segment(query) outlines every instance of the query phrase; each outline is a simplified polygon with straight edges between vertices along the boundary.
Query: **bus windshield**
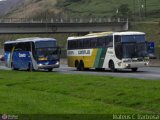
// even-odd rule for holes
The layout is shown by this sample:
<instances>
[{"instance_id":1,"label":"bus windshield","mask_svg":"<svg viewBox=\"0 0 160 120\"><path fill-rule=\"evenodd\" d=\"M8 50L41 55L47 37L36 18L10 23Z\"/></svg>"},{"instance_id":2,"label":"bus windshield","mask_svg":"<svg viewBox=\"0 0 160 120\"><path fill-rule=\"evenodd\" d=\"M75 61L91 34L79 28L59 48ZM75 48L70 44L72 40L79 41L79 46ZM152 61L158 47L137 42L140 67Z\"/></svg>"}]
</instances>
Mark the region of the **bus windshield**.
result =
<instances>
[{"instance_id":1,"label":"bus windshield","mask_svg":"<svg viewBox=\"0 0 160 120\"><path fill-rule=\"evenodd\" d=\"M135 58L146 57L147 56L146 43L126 43L122 44L122 50L123 56L121 57L126 58Z\"/></svg>"},{"instance_id":2,"label":"bus windshield","mask_svg":"<svg viewBox=\"0 0 160 120\"><path fill-rule=\"evenodd\" d=\"M58 55L58 48L38 48L37 50L36 48L37 58L40 62L41 61L54 60L55 60L59 58Z\"/></svg>"},{"instance_id":3,"label":"bus windshield","mask_svg":"<svg viewBox=\"0 0 160 120\"><path fill-rule=\"evenodd\" d=\"M35 43L36 53L37 59L40 61L55 60L59 58L58 56L59 54L58 55L58 50L56 41L40 41Z\"/></svg>"},{"instance_id":4,"label":"bus windshield","mask_svg":"<svg viewBox=\"0 0 160 120\"><path fill-rule=\"evenodd\" d=\"M145 36L143 35L124 35L120 36L115 36L115 51L117 58L121 59L124 58L143 58L147 56L147 48L145 40Z\"/></svg>"},{"instance_id":5,"label":"bus windshield","mask_svg":"<svg viewBox=\"0 0 160 120\"><path fill-rule=\"evenodd\" d=\"M121 36L121 42L123 43L125 43L128 42L126 43L131 42L139 42L137 43L141 42L145 42L145 36L143 35L125 35Z\"/></svg>"},{"instance_id":6,"label":"bus windshield","mask_svg":"<svg viewBox=\"0 0 160 120\"><path fill-rule=\"evenodd\" d=\"M36 48L52 48L57 46L57 42L55 41L38 41L40 42L36 42L35 45Z\"/></svg>"}]
</instances>

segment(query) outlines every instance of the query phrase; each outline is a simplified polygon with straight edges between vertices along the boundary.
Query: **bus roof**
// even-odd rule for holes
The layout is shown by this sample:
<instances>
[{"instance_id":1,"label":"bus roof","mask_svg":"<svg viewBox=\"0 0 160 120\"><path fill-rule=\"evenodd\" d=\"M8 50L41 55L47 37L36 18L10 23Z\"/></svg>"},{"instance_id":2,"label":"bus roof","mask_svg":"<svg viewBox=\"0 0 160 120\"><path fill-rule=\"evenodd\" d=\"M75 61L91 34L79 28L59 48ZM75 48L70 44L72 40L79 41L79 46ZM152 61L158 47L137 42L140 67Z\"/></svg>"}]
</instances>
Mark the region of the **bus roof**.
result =
<instances>
[{"instance_id":1,"label":"bus roof","mask_svg":"<svg viewBox=\"0 0 160 120\"><path fill-rule=\"evenodd\" d=\"M102 32L100 33L91 33L84 36L78 36L68 37L68 40L83 39L86 38L91 38L104 36L111 35L114 33L112 32Z\"/></svg>"},{"instance_id":2,"label":"bus roof","mask_svg":"<svg viewBox=\"0 0 160 120\"><path fill-rule=\"evenodd\" d=\"M117 35L145 35L145 33L143 32L130 31L125 31L127 32L115 32L112 34Z\"/></svg>"},{"instance_id":3,"label":"bus roof","mask_svg":"<svg viewBox=\"0 0 160 120\"><path fill-rule=\"evenodd\" d=\"M84 36L80 36L68 37L68 40L82 39L86 38L90 38L99 37L113 35L145 35L145 33L143 32L127 31L125 32L106 32L94 33L88 34Z\"/></svg>"},{"instance_id":4,"label":"bus roof","mask_svg":"<svg viewBox=\"0 0 160 120\"><path fill-rule=\"evenodd\" d=\"M88 36L98 36L96 37L100 36L104 36L113 34L113 32L102 32L98 33L92 33L85 35Z\"/></svg>"},{"instance_id":5,"label":"bus roof","mask_svg":"<svg viewBox=\"0 0 160 120\"><path fill-rule=\"evenodd\" d=\"M26 42L32 42L45 41L56 41L56 39L52 38L44 38L36 37L32 37L30 38L23 38L17 39L14 41L7 41L3 44L17 43Z\"/></svg>"}]
</instances>

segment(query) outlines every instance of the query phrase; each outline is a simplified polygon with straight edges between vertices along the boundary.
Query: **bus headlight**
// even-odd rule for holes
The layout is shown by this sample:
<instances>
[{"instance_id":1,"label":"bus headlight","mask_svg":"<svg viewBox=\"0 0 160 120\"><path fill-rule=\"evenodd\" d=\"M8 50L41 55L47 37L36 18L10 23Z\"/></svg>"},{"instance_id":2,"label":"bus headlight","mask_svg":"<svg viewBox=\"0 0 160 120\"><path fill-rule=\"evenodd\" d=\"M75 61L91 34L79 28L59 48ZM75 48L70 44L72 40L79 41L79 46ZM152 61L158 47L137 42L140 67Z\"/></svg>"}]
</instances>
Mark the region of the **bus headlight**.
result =
<instances>
[{"instance_id":1,"label":"bus headlight","mask_svg":"<svg viewBox=\"0 0 160 120\"><path fill-rule=\"evenodd\" d=\"M125 64L126 67L130 67L132 65L129 64Z\"/></svg>"},{"instance_id":2,"label":"bus headlight","mask_svg":"<svg viewBox=\"0 0 160 120\"><path fill-rule=\"evenodd\" d=\"M39 64L39 66L42 66L44 64Z\"/></svg>"},{"instance_id":3,"label":"bus headlight","mask_svg":"<svg viewBox=\"0 0 160 120\"><path fill-rule=\"evenodd\" d=\"M144 63L145 66L148 66L149 64L149 62Z\"/></svg>"},{"instance_id":4,"label":"bus headlight","mask_svg":"<svg viewBox=\"0 0 160 120\"><path fill-rule=\"evenodd\" d=\"M59 65L60 64L58 60L56 63L56 65Z\"/></svg>"}]
</instances>

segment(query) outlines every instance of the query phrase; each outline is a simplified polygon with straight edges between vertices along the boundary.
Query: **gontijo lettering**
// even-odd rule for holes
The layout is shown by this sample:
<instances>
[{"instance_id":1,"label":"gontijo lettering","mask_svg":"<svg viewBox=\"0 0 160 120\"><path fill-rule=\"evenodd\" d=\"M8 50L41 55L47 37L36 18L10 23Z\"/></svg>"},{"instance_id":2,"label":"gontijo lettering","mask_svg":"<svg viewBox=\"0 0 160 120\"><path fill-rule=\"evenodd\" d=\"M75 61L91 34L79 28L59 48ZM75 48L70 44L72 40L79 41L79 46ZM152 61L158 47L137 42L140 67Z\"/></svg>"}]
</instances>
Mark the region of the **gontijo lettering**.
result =
<instances>
[{"instance_id":1,"label":"gontijo lettering","mask_svg":"<svg viewBox=\"0 0 160 120\"><path fill-rule=\"evenodd\" d=\"M77 54L90 54L90 50L81 50L77 52L79 53Z\"/></svg>"},{"instance_id":2,"label":"gontijo lettering","mask_svg":"<svg viewBox=\"0 0 160 120\"><path fill-rule=\"evenodd\" d=\"M25 58L26 56L26 54L23 54L19 53L19 57L21 58Z\"/></svg>"}]
</instances>

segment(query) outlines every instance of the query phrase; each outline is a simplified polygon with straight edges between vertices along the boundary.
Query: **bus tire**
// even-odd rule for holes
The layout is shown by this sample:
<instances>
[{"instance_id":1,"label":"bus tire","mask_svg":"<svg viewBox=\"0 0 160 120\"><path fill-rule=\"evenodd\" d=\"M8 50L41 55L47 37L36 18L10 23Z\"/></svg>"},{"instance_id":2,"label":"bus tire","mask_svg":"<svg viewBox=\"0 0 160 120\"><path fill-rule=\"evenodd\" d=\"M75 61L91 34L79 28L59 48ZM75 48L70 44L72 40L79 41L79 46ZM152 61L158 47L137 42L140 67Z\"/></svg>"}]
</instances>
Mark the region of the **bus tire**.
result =
<instances>
[{"instance_id":1,"label":"bus tire","mask_svg":"<svg viewBox=\"0 0 160 120\"><path fill-rule=\"evenodd\" d=\"M91 69L89 68L84 68L85 71L89 71Z\"/></svg>"},{"instance_id":2,"label":"bus tire","mask_svg":"<svg viewBox=\"0 0 160 120\"><path fill-rule=\"evenodd\" d=\"M96 71L104 71L106 69L104 68L95 68Z\"/></svg>"},{"instance_id":3,"label":"bus tire","mask_svg":"<svg viewBox=\"0 0 160 120\"><path fill-rule=\"evenodd\" d=\"M131 69L133 73L134 72L135 72L139 69L137 68L133 68Z\"/></svg>"},{"instance_id":4,"label":"bus tire","mask_svg":"<svg viewBox=\"0 0 160 120\"><path fill-rule=\"evenodd\" d=\"M109 63L109 67L111 71L112 72L116 72L117 70L115 68L114 62L111 60Z\"/></svg>"},{"instance_id":5,"label":"bus tire","mask_svg":"<svg viewBox=\"0 0 160 120\"><path fill-rule=\"evenodd\" d=\"M83 71L84 69L84 65L83 61L80 61L79 65L78 63L78 69L79 71Z\"/></svg>"},{"instance_id":6,"label":"bus tire","mask_svg":"<svg viewBox=\"0 0 160 120\"><path fill-rule=\"evenodd\" d=\"M75 62L75 66L78 71L78 69L79 63L77 59Z\"/></svg>"},{"instance_id":7,"label":"bus tire","mask_svg":"<svg viewBox=\"0 0 160 120\"><path fill-rule=\"evenodd\" d=\"M33 68L31 63L29 63L28 66L28 71L31 72L33 71Z\"/></svg>"},{"instance_id":8,"label":"bus tire","mask_svg":"<svg viewBox=\"0 0 160 120\"><path fill-rule=\"evenodd\" d=\"M52 72L53 68L48 68L48 71L51 72Z\"/></svg>"},{"instance_id":9,"label":"bus tire","mask_svg":"<svg viewBox=\"0 0 160 120\"><path fill-rule=\"evenodd\" d=\"M18 70L18 68L15 68L12 62L11 64L11 69L14 70Z\"/></svg>"}]
</instances>

